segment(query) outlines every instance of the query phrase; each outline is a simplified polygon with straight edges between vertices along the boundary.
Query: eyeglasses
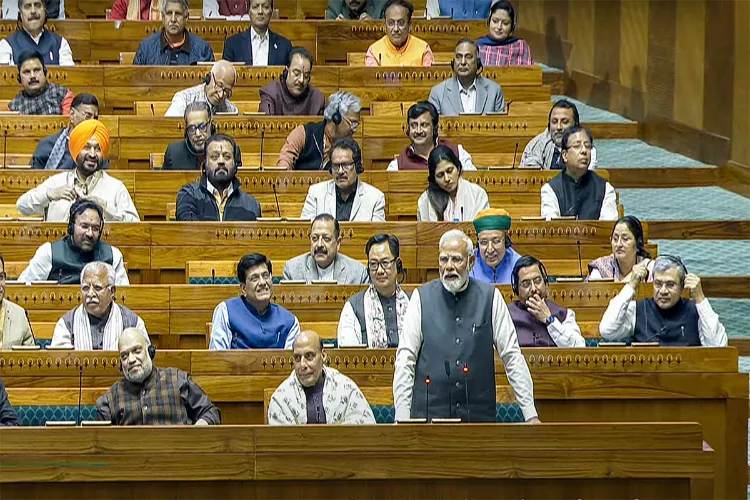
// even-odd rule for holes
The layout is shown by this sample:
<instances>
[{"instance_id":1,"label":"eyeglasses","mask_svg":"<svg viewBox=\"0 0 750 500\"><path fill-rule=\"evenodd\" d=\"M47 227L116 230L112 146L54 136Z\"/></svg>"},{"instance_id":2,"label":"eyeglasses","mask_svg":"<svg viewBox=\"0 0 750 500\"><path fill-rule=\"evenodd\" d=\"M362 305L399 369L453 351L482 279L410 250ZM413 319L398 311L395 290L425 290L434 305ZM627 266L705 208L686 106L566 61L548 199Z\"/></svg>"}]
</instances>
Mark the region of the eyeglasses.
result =
<instances>
[{"instance_id":1,"label":"eyeglasses","mask_svg":"<svg viewBox=\"0 0 750 500\"><path fill-rule=\"evenodd\" d=\"M76 108L73 108L76 112L80 114L87 120L94 119L98 119L98 114L89 113L89 112L82 111Z\"/></svg>"},{"instance_id":2,"label":"eyeglasses","mask_svg":"<svg viewBox=\"0 0 750 500\"><path fill-rule=\"evenodd\" d=\"M248 277L247 281L252 284L257 284L262 280L265 282L270 281L271 277L270 273L266 271L260 274L254 274Z\"/></svg>"},{"instance_id":3,"label":"eyeglasses","mask_svg":"<svg viewBox=\"0 0 750 500\"><path fill-rule=\"evenodd\" d=\"M532 284L537 287L541 287L544 283L544 280L540 275L532 280L524 280L519 283L520 288L526 290L531 288Z\"/></svg>"},{"instance_id":4,"label":"eyeglasses","mask_svg":"<svg viewBox=\"0 0 750 500\"><path fill-rule=\"evenodd\" d=\"M677 283L673 281L667 281L655 280L654 279L653 284L655 290L661 290L663 286L664 287L670 292L676 290L677 286Z\"/></svg>"},{"instance_id":5,"label":"eyeglasses","mask_svg":"<svg viewBox=\"0 0 750 500\"><path fill-rule=\"evenodd\" d=\"M89 231L90 229L93 233L97 234L101 232L101 225L97 225L85 223L76 223L75 226L85 233Z\"/></svg>"},{"instance_id":6,"label":"eyeglasses","mask_svg":"<svg viewBox=\"0 0 750 500\"><path fill-rule=\"evenodd\" d=\"M390 29L397 27L401 29L405 29L408 23L409 22L405 20L401 20L395 21L391 19L390 19L386 21L386 27Z\"/></svg>"},{"instance_id":7,"label":"eyeglasses","mask_svg":"<svg viewBox=\"0 0 750 500\"><path fill-rule=\"evenodd\" d=\"M331 168L332 172L335 172L339 170L346 171L350 171L354 168L355 164L356 163L350 163L336 164L332 163Z\"/></svg>"},{"instance_id":8,"label":"eyeglasses","mask_svg":"<svg viewBox=\"0 0 750 500\"><path fill-rule=\"evenodd\" d=\"M231 98L231 97L233 93L233 89L225 86L219 82L214 79L214 87L216 91L220 93L227 99Z\"/></svg>"},{"instance_id":9,"label":"eyeglasses","mask_svg":"<svg viewBox=\"0 0 750 500\"><path fill-rule=\"evenodd\" d=\"M206 123L202 123L197 125L191 125L187 127L187 130L188 134L195 134L198 130L204 133L208 128L209 123L208 125L207 121Z\"/></svg>"},{"instance_id":10,"label":"eyeglasses","mask_svg":"<svg viewBox=\"0 0 750 500\"><path fill-rule=\"evenodd\" d=\"M567 149L572 149L577 151L580 150L584 149L591 150L593 146L592 145L591 143L587 142L578 142L573 144L569 144Z\"/></svg>"},{"instance_id":11,"label":"eyeglasses","mask_svg":"<svg viewBox=\"0 0 750 500\"><path fill-rule=\"evenodd\" d=\"M360 122L356 120L352 120L348 119L345 115L341 117L349 126L352 131L356 130Z\"/></svg>"},{"instance_id":12,"label":"eyeglasses","mask_svg":"<svg viewBox=\"0 0 750 500\"><path fill-rule=\"evenodd\" d=\"M388 271L393 268L394 263L398 260L395 257L394 259L390 259L379 261L370 261L368 264L369 270L372 272L376 272L380 266L384 271Z\"/></svg>"}]
</instances>

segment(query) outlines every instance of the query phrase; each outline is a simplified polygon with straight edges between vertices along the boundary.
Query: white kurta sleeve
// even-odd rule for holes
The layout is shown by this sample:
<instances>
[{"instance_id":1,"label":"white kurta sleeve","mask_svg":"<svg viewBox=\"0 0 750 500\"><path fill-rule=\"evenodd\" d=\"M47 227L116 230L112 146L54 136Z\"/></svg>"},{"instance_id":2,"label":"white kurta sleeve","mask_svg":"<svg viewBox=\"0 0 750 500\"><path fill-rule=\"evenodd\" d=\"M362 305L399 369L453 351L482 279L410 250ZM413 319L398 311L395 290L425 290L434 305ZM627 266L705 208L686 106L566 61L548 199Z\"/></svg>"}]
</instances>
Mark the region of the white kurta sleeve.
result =
<instances>
[{"instance_id":1,"label":"white kurta sleeve","mask_svg":"<svg viewBox=\"0 0 750 500\"><path fill-rule=\"evenodd\" d=\"M696 304L699 317L698 328L701 344L706 347L727 347L728 341L724 326L719 320L719 316L712 308L707 299L705 299L701 302Z\"/></svg>"},{"instance_id":2,"label":"white kurta sleeve","mask_svg":"<svg viewBox=\"0 0 750 500\"><path fill-rule=\"evenodd\" d=\"M440 12L439 0L427 0L426 5L426 15L427 19L435 18L440 16L441 10Z\"/></svg>"},{"instance_id":3,"label":"white kurta sleeve","mask_svg":"<svg viewBox=\"0 0 750 500\"><path fill-rule=\"evenodd\" d=\"M130 284L126 269L125 268L123 255L119 249L115 247L112 247L113 257L113 266L115 270L115 284L118 286L127 286Z\"/></svg>"},{"instance_id":4,"label":"white kurta sleeve","mask_svg":"<svg viewBox=\"0 0 750 500\"><path fill-rule=\"evenodd\" d=\"M526 421L538 416L534 403L533 388L533 383L529 369L518 343L517 334L509 311L499 290L495 289L493 298L492 311L493 340L499 355L503 362L509 383L513 389L518 403Z\"/></svg>"},{"instance_id":5,"label":"white kurta sleeve","mask_svg":"<svg viewBox=\"0 0 750 500\"><path fill-rule=\"evenodd\" d=\"M0 42L0 65L13 65L14 62L13 57L12 49L9 43L3 38Z\"/></svg>"},{"instance_id":6,"label":"white kurta sleeve","mask_svg":"<svg viewBox=\"0 0 750 500\"><path fill-rule=\"evenodd\" d=\"M105 215L108 214L111 219L115 221L126 222L139 222L140 220L138 212L126 187L122 183L118 188L115 200L114 207L110 207L109 203L107 208L113 211L105 210Z\"/></svg>"},{"instance_id":7,"label":"white kurta sleeve","mask_svg":"<svg viewBox=\"0 0 750 500\"><path fill-rule=\"evenodd\" d=\"M541 216L548 220L548 221L554 218L560 217L560 213L559 202L555 193L551 186L547 183L542 186L541 191Z\"/></svg>"},{"instance_id":8,"label":"white kurta sleeve","mask_svg":"<svg viewBox=\"0 0 750 500\"><path fill-rule=\"evenodd\" d=\"M73 57L72 50L67 40L63 37L61 42L61 46L59 52L59 62L60 66L75 66Z\"/></svg>"},{"instance_id":9,"label":"white kurta sleeve","mask_svg":"<svg viewBox=\"0 0 750 500\"><path fill-rule=\"evenodd\" d=\"M556 318L553 323L548 326L547 330L555 343L559 347L585 347L585 340L582 335L580 328L576 321L574 311L568 308L566 317L562 323Z\"/></svg>"},{"instance_id":10,"label":"white kurta sleeve","mask_svg":"<svg viewBox=\"0 0 750 500\"><path fill-rule=\"evenodd\" d=\"M184 117L184 112L187 106L187 102L186 99L181 92L177 92L173 97L169 108L165 113L164 117Z\"/></svg>"},{"instance_id":11,"label":"white kurta sleeve","mask_svg":"<svg viewBox=\"0 0 750 500\"><path fill-rule=\"evenodd\" d=\"M41 245L36 251L34 256L18 278L18 282L28 283L36 281L43 281L47 279L52 268L52 256L51 243L48 242Z\"/></svg>"},{"instance_id":12,"label":"white kurta sleeve","mask_svg":"<svg viewBox=\"0 0 750 500\"><path fill-rule=\"evenodd\" d=\"M605 189L605 193L600 212L599 220L604 220L613 221L617 220L619 216L617 208L617 202L615 188L607 181Z\"/></svg>"},{"instance_id":13,"label":"white kurta sleeve","mask_svg":"<svg viewBox=\"0 0 750 500\"><path fill-rule=\"evenodd\" d=\"M294 322L286 339L284 349L293 349L293 345L295 341L301 330L299 320L295 315Z\"/></svg>"},{"instance_id":14,"label":"white kurta sleeve","mask_svg":"<svg viewBox=\"0 0 750 500\"><path fill-rule=\"evenodd\" d=\"M228 312L226 302L223 301L215 308L212 319L212 326L209 347L210 350L226 350L231 349L231 340L232 336L228 318Z\"/></svg>"},{"instance_id":15,"label":"white kurta sleeve","mask_svg":"<svg viewBox=\"0 0 750 500\"><path fill-rule=\"evenodd\" d=\"M57 322L53 331L53 337L51 341L51 347L69 346L73 345L71 340L72 336L70 331L68 330L62 317L57 321Z\"/></svg>"},{"instance_id":16,"label":"white kurta sleeve","mask_svg":"<svg viewBox=\"0 0 750 500\"><path fill-rule=\"evenodd\" d=\"M50 206L50 201L47 195L48 190L60 186L64 185L65 174L51 176L38 186L28 191L19 197L16 203L16 207L20 213L26 216L44 215L45 210Z\"/></svg>"},{"instance_id":17,"label":"white kurta sleeve","mask_svg":"<svg viewBox=\"0 0 750 500\"><path fill-rule=\"evenodd\" d=\"M630 284L626 284L620 292L610 302L603 316L599 326L600 334L604 339L611 341L621 341L634 336L636 315L636 303L633 299L635 295L635 290Z\"/></svg>"},{"instance_id":18,"label":"white kurta sleeve","mask_svg":"<svg viewBox=\"0 0 750 500\"><path fill-rule=\"evenodd\" d=\"M358 346L362 344L361 331L361 326L357 318L349 301L347 301L342 309L338 325L337 332L338 348Z\"/></svg>"},{"instance_id":19,"label":"white kurta sleeve","mask_svg":"<svg viewBox=\"0 0 750 500\"><path fill-rule=\"evenodd\" d=\"M476 171L477 169L473 163L473 159L471 155L464 149L462 145L459 144L457 147L459 155L459 160L462 165L462 169L465 171Z\"/></svg>"},{"instance_id":20,"label":"white kurta sleeve","mask_svg":"<svg viewBox=\"0 0 750 500\"><path fill-rule=\"evenodd\" d=\"M416 359L423 342L423 333L421 329L421 303L418 288L412 294L403 322L403 328L399 330L399 343L396 356L393 386L395 413L395 421L411 418L411 405L415 374Z\"/></svg>"},{"instance_id":21,"label":"white kurta sleeve","mask_svg":"<svg viewBox=\"0 0 750 500\"><path fill-rule=\"evenodd\" d=\"M592 147L591 152L591 159L589 167L589 170L595 170L597 166L597 151L595 147Z\"/></svg>"}]
</instances>

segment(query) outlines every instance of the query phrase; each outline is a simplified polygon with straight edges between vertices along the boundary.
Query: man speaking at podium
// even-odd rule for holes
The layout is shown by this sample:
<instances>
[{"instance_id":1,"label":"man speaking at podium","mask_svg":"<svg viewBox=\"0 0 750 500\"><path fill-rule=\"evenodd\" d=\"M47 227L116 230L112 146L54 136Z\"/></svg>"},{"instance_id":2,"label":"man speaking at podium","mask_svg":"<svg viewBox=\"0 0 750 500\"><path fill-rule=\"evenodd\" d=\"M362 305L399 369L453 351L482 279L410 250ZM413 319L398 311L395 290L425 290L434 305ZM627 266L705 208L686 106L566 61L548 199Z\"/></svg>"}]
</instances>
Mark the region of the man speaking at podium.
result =
<instances>
[{"instance_id":1,"label":"man speaking at podium","mask_svg":"<svg viewBox=\"0 0 750 500\"><path fill-rule=\"evenodd\" d=\"M527 423L539 423L533 397L533 384L528 367L519 347L515 329L507 307L499 291L491 285L468 277L475 260L472 240L460 230L450 230L441 237L439 245L439 263L440 279L431 281L414 291L407 311L396 357L393 387L396 422L413 418L459 418L465 422L496 422L496 402L494 346L502 359L508 379Z\"/></svg>"}]
</instances>

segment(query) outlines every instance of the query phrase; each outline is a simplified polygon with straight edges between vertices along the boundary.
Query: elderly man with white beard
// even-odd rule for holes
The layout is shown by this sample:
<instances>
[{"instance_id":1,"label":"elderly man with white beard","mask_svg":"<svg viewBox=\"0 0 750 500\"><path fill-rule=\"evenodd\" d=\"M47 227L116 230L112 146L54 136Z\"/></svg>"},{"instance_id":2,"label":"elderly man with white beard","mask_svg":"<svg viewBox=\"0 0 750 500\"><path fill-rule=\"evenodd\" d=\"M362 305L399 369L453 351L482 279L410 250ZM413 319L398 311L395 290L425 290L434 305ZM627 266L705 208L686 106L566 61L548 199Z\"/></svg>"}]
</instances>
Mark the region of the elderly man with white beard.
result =
<instances>
[{"instance_id":1,"label":"elderly man with white beard","mask_svg":"<svg viewBox=\"0 0 750 500\"><path fill-rule=\"evenodd\" d=\"M155 348L150 344L146 335L136 328L128 328L121 334L118 344L121 367L124 378L116 382L109 391L97 400L97 420L110 421L112 425L217 425L221 423L221 415L219 410L211 401L204 392L184 371L174 368L159 368L154 366L152 361L156 354Z\"/></svg>"},{"instance_id":2,"label":"elderly man with white beard","mask_svg":"<svg viewBox=\"0 0 750 500\"><path fill-rule=\"evenodd\" d=\"M527 423L539 423L533 396L533 384L529 370L519 346L515 329L507 307L499 291L491 285L468 277L475 260L472 240L460 230L450 230L442 235L439 245L439 261L440 279L429 282L413 292L406 314L396 357L393 387L396 422L413 418L457 418L470 422L494 422L496 418L495 366L493 348L496 348L504 364L506 374Z\"/></svg>"}]
</instances>

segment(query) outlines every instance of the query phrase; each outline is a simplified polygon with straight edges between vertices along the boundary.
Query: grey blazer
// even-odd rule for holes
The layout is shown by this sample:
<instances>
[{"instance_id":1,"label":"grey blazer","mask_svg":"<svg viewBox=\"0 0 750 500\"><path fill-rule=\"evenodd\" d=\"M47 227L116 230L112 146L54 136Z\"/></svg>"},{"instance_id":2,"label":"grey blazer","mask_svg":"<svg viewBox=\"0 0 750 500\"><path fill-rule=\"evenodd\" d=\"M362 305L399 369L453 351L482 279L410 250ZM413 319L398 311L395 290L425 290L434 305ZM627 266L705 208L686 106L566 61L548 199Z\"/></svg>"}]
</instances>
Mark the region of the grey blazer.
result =
<instances>
[{"instance_id":1,"label":"grey blazer","mask_svg":"<svg viewBox=\"0 0 750 500\"><path fill-rule=\"evenodd\" d=\"M339 285L352 284L365 284L369 283L369 276L365 267L359 262L345 255L338 253L332 265L334 266L334 277ZM309 252L293 258L286 262L283 272L282 279L289 280L304 280L308 283L314 280L320 279L317 267L312 255Z\"/></svg>"},{"instance_id":2,"label":"grey blazer","mask_svg":"<svg viewBox=\"0 0 750 500\"><path fill-rule=\"evenodd\" d=\"M440 116L458 116L463 110L462 104L459 92L460 84L455 76L454 76L432 88L428 99L437 109ZM476 99L475 112L482 114L486 114L490 112L502 112L505 107L505 102L503 93L501 87L494 81L479 75L476 79L476 84L477 90Z\"/></svg>"},{"instance_id":3,"label":"grey blazer","mask_svg":"<svg viewBox=\"0 0 750 500\"><path fill-rule=\"evenodd\" d=\"M34 345L35 341L33 334L24 309L20 306L11 302L6 298L4 301L6 309L6 314L4 324L0 326L2 329L2 343L0 349L5 350L10 350L13 345Z\"/></svg>"}]
</instances>

